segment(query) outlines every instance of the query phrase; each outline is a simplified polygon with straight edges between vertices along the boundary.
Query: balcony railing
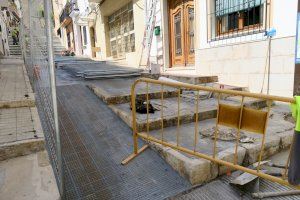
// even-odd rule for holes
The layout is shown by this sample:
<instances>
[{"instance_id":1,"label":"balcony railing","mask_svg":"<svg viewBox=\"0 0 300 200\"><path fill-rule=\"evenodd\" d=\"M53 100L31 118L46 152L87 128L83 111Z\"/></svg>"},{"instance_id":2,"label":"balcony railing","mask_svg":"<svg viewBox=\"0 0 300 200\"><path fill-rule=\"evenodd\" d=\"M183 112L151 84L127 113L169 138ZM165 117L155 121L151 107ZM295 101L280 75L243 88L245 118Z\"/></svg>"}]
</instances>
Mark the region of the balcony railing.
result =
<instances>
[{"instance_id":1,"label":"balcony railing","mask_svg":"<svg viewBox=\"0 0 300 200\"><path fill-rule=\"evenodd\" d=\"M60 16L60 23L64 23L65 21L70 19L71 8L71 4L69 2L67 3L66 4Z\"/></svg>"}]
</instances>

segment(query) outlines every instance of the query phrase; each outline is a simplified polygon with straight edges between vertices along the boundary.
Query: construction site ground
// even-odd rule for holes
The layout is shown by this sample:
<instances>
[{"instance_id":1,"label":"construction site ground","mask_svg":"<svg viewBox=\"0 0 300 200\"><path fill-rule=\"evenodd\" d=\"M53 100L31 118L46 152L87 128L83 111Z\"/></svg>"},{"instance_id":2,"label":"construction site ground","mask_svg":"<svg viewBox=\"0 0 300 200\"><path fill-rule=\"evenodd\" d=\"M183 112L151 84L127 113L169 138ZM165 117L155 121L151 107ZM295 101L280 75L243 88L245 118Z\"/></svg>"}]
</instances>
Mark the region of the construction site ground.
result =
<instances>
[{"instance_id":1,"label":"construction site ground","mask_svg":"<svg viewBox=\"0 0 300 200\"><path fill-rule=\"evenodd\" d=\"M62 138L63 161L66 172L66 194L69 199L79 198L102 199L149 199L180 198L190 194L192 199L193 194L205 188L208 199L216 199L214 187L219 187L233 195L236 199L240 197L240 192L229 192L237 189L227 183L230 178L221 176L227 172L226 167L216 166L205 160L191 157L174 150L158 145L153 146L124 167L120 164L122 160L132 153L132 132L130 128L130 109L128 99L131 84L137 78L131 78L92 80L86 80L74 75L74 61L71 65L65 64L61 68L57 60L57 74L60 123ZM288 147L291 143L293 131L293 123L285 119L289 114L288 105L278 105L273 106L267 138L266 149L264 158L274 155ZM191 147L194 135L194 120L195 114L188 105L195 103L190 100L183 100L182 114L190 115L190 119L185 122L179 130L181 144L187 147ZM239 163L249 164L254 162L260 149L259 139L256 135L244 133L245 137L249 138L254 142L242 144L239 148ZM176 126L172 121L176 121L176 98L170 95L167 99L166 115L171 117L170 126L165 128L164 132L169 141L175 142ZM201 113L207 108L211 113L209 117L201 119L198 130L206 132L214 125L216 109L216 101L212 98L205 104L200 105ZM233 151L230 147L234 146L234 141L218 141L218 151L220 157L229 160L233 159ZM199 151L203 151L210 154L212 147L212 138L206 135L199 134L200 141L197 146ZM127 102L112 102L107 104L104 93L114 96L118 96L122 99L125 93ZM261 192L276 188L277 184L262 181ZM80 61L75 65L76 70L89 70L89 62ZM158 115L160 107L159 102L159 96L154 96L153 103L157 102L158 112L151 116L151 120L159 119ZM154 125L150 134L158 138L160 133L158 125ZM266 102L258 102L250 98L248 106L262 106ZM229 97L224 100L236 105L241 102L234 97ZM195 166L196 173L185 169L181 166ZM98 68L108 69L105 63L97 63ZM91 85L98 88L100 93L96 93L89 89ZM145 121L145 116L139 115L138 120ZM192 185L208 183L208 184L194 188ZM160 87L150 93L160 92ZM171 93L177 94L174 90L170 89ZM250 192L244 194L250 198ZM140 147L145 143L139 141ZM289 196L283 199L294 199ZM192 178L189 174L197 174Z\"/></svg>"}]
</instances>

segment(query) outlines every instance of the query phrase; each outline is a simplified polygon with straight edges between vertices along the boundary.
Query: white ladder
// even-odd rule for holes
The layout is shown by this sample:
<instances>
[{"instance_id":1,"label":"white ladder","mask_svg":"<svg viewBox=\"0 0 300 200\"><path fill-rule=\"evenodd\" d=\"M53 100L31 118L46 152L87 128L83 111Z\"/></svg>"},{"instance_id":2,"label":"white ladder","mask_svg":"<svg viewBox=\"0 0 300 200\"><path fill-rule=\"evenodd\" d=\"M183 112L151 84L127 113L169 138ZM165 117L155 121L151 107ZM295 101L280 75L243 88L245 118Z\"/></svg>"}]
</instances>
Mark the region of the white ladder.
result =
<instances>
[{"instance_id":1,"label":"white ladder","mask_svg":"<svg viewBox=\"0 0 300 200\"><path fill-rule=\"evenodd\" d=\"M150 54L152 43L153 36L153 32L155 27L156 21L156 11L158 0L149 0L151 1L150 5L149 12L146 12L147 19L144 34L142 45L141 57L140 58L139 66L141 66L144 59L145 58L147 62L146 63L146 69L150 69ZM145 50L147 50L146 55L144 54L145 52Z\"/></svg>"}]
</instances>

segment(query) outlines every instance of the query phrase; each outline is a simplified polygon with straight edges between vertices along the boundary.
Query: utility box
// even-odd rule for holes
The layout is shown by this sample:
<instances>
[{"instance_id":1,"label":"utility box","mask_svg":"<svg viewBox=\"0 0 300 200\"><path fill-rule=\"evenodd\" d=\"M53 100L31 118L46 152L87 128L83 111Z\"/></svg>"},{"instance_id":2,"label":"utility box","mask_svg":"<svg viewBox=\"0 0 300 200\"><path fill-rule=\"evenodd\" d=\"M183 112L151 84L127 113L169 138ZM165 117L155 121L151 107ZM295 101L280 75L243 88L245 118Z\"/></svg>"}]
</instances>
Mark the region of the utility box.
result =
<instances>
[{"instance_id":1,"label":"utility box","mask_svg":"<svg viewBox=\"0 0 300 200\"><path fill-rule=\"evenodd\" d=\"M151 70L151 74L160 74L160 69L161 65L152 63L150 63Z\"/></svg>"},{"instance_id":2,"label":"utility box","mask_svg":"<svg viewBox=\"0 0 300 200\"><path fill-rule=\"evenodd\" d=\"M156 26L154 29L154 32L155 36L159 36L161 31L161 30L160 26Z\"/></svg>"}]
</instances>

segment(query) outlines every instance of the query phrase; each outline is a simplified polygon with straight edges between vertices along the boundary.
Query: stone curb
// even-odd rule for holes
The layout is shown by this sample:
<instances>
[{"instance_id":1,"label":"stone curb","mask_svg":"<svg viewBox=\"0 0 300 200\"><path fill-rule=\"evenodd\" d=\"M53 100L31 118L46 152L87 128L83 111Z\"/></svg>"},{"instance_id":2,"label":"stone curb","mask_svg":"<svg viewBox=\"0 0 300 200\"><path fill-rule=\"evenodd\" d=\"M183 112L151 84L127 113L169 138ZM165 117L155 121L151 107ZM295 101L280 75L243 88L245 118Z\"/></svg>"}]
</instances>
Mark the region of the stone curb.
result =
<instances>
[{"instance_id":1,"label":"stone curb","mask_svg":"<svg viewBox=\"0 0 300 200\"><path fill-rule=\"evenodd\" d=\"M19 156L22 156L41 151L45 149L45 142L44 138L39 138L37 139L31 139L27 140L19 141L8 143L2 144L0 147L0 161L1 161Z\"/></svg>"},{"instance_id":2,"label":"stone curb","mask_svg":"<svg viewBox=\"0 0 300 200\"><path fill-rule=\"evenodd\" d=\"M98 87L91 84L86 86L95 93L96 97L97 96L106 103L110 105L111 104L118 104L129 103L131 100L131 96L130 94L126 95L120 95L116 96L108 94L107 92ZM178 93L175 89L174 91L164 91L164 98L168 98L177 97ZM157 99L161 98L161 92L159 91L157 92L149 92L149 99ZM140 93L136 94L137 98L143 97L146 95L144 94L138 94Z\"/></svg>"},{"instance_id":3,"label":"stone curb","mask_svg":"<svg viewBox=\"0 0 300 200\"><path fill-rule=\"evenodd\" d=\"M21 100L5 101L0 101L0 109L5 108L10 108L27 107L34 107L35 105L35 100L29 99L24 99L26 100Z\"/></svg>"},{"instance_id":4,"label":"stone curb","mask_svg":"<svg viewBox=\"0 0 300 200\"><path fill-rule=\"evenodd\" d=\"M188 180L192 185L196 185L208 182L217 177L225 174L229 171L233 171L233 169L229 169L228 167L215 164L210 161L201 158L189 157L182 153L169 147L165 147L159 144L154 143L150 142L150 147L159 153L160 156L166 160L180 175ZM293 130L285 132L280 133L275 136L267 136L266 138L265 149L263 155L263 160L287 148L291 145L293 136ZM238 147L238 164L245 166L248 166L258 161L259 154L260 150L260 142L253 144L244 144ZM233 162L234 158L235 148L232 147L218 153L217 156L219 159L228 161Z\"/></svg>"}]
</instances>

